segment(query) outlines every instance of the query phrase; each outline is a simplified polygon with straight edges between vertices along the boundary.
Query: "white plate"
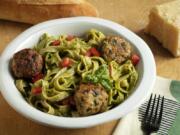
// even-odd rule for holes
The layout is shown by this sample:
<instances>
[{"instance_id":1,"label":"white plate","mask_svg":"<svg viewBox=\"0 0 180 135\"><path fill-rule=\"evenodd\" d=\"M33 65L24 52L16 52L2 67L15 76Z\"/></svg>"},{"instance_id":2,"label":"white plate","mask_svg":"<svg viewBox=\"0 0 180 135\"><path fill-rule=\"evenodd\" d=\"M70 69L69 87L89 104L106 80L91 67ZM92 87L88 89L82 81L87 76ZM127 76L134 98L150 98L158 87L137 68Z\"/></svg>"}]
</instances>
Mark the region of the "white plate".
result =
<instances>
[{"instance_id":1,"label":"white plate","mask_svg":"<svg viewBox=\"0 0 180 135\"><path fill-rule=\"evenodd\" d=\"M41 23L32 27L28 29L22 33L8 45L1 55L0 68L0 78L1 92L6 101L8 102L11 107L24 116L32 120L48 125L57 127L72 128L83 128L92 126L120 118L133 110L138 107L151 92L155 81L156 75L156 68L154 58L151 51L147 45L142 39L132 32L126 28L116 23L106 20L97 18L87 17L75 17L73 18L68 18L53 20ZM133 46L136 52L140 55L141 59L140 63L138 65L139 79L134 91L125 101L115 108L103 113L91 116L85 117L74 118L70 118L55 116L44 113L29 105L23 98L20 93L15 86L14 81L9 69L9 62L12 57L14 53L24 48L32 47L38 42L39 38L42 34L46 32L53 35L66 34L81 35L92 28L94 28L101 31L106 34L113 34L120 35L127 39Z\"/></svg>"}]
</instances>

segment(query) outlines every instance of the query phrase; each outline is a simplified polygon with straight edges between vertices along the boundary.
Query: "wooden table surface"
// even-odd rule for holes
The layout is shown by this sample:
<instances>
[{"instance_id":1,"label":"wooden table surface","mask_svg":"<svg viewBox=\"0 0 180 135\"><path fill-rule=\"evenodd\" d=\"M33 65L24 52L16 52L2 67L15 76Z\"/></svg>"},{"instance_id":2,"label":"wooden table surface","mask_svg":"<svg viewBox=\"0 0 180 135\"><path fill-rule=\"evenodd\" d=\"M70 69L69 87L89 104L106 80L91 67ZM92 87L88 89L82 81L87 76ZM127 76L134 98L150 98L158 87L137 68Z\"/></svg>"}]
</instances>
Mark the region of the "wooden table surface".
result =
<instances>
[{"instance_id":1,"label":"wooden table surface","mask_svg":"<svg viewBox=\"0 0 180 135\"><path fill-rule=\"evenodd\" d=\"M98 9L100 13L100 17L108 19L114 21L123 25L135 32L145 40L148 44L154 54L157 66L157 75L174 79L180 79L180 58L173 58L171 54L166 50L162 48L158 42L154 38L147 35L143 33L143 29L144 29L148 22L148 17L149 11L154 5L166 2L171 0L87 0L95 5ZM5 101L0 94L0 135L93 135L111 135L118 121L114 121L100 125L95 127L83 129L59 129L40 125L25 118L18 113L13 110ZM30 25L26 24L12 22L0 20L0 55L6 46L6 45L19 34L26 29L30 27Z\"/></svg>"}]
</instances>

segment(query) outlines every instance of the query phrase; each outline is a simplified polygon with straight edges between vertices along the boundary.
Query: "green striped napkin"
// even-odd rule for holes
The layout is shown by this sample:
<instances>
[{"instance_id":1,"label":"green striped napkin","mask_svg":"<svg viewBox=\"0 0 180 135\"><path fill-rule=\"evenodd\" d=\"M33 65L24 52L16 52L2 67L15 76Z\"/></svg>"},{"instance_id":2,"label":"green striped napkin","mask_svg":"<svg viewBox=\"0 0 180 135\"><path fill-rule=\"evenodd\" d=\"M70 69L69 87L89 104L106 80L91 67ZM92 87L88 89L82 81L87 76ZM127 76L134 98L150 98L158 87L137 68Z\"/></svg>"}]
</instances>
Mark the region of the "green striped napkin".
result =
<instances>
[{"instance_id":1,"label":"green striped napkin","mask_svg":"<svg viewBox=\"0 0 180 135\"><path fill-rule=\"evenodd\" d=\"M168 134L171 135L180 135L180 110L178 110L176 114L176 116L175 120L172 125L170 129L169 130ZM177 81L173 80L172 82L171 80L170 91L171 93L175 99L179 102L180 102L180 81Z\"/></svg>"},{"instance_id":2,"label":"green striped napkin","mask_svg":"<svg viewBox=\"0 0 180 135\"><path fill-rule=\"evenodd\" d=\"M163 78L161 77L157 77L155 85L153 89L153 93L158 94L165 97L165 98L169 99L177 105L179 106L180 98L180 81L176 81L168 79ZM131 113L130 113L121 119L116 128L113 134L114 135L143 135L143 134L140 127L141 125L140 121L138 119L138 109ZM175 110L175 114L172 122L168 128L167 127L166 131L162 131L158 132L158 134L165 135L180 135L180 110ZM162 125L163 127L163 124Z\"/></svg>"}]
</instances>

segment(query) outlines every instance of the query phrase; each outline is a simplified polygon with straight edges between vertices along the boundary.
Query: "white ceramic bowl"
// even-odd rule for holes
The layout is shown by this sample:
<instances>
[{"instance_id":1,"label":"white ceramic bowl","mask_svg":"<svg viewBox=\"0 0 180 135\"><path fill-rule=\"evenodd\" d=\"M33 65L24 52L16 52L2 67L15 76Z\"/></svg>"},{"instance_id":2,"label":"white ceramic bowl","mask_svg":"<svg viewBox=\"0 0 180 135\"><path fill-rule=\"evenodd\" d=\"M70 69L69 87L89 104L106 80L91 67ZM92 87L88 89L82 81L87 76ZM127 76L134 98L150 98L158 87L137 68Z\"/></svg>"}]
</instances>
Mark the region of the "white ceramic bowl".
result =
<instances>
[{"instance_id":1,"label":"white ceramic bowl","mask_svg":"<svg viewBox=\"0 0 180 135\"><path fill-rule=\"evenodd\" d=\"M75 18L70 18L53 20L41 23L32 27L28 29L22 33L8 45L2 54L0 64L0 80L1 92L6 101L8 102L11 107L24 116L34 121L40 122L40 123L56 127L73 128L83 128L92 126L113 120L120 118L133 110L138 107L151 92L155 82L156 74L156 68L154 59L152 54L149 48L145 42L139 37L135 34L126 28L116 23L102 19L89 17L73 17ZM106 34L113 34L120 35L127 39L130 43L131 42L135 50L140 56L141 60L137 67L139 74L139 78L138 83L135 88L133 93L122 103L113 109L103 113L87 117L71 118L55 116L44 113L29 105L23 98L20 93L15 86L14 81L9 69L9 62L12 57L14 53L24 48L31 47L35 45L38 41L40 36L45 32L49 33L53 35L64 34L68 34L79 35L83 34L91 28L94 28L99 30Z\"/></svg>"}]
</instances>

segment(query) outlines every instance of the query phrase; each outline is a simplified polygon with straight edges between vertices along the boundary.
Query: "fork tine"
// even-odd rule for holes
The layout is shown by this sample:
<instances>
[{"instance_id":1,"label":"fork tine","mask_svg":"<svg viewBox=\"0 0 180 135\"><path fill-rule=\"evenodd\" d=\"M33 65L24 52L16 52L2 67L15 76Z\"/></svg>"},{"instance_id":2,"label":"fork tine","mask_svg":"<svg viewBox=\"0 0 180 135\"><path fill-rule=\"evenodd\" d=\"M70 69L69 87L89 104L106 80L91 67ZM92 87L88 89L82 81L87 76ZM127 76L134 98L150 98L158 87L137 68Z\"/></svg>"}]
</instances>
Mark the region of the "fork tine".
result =
<instances>
[{"instance_id":1,"label":"fork tine","mask_svg":"<svg viewBox=\"0 0 180 135\"><path fill-rule=\"evenodd\" d=\"M164 101L165 99L159 95L153 94L151 94L150 98L147 104L145 105L148 106L144 108L145 113L139 112L140 116L142 113L141 129L142 129L144 133L150 135L150 133L155 132L157 132L159 130L162 118L163 113L163 109Z\"/></svg>"},{"instance_id":2,"label":"fork tine","mask_svg":"<svg viewBox=\"0 0 180 135\"><path fill-rule=\"evenodd\" d=\"M154 111L156 99L156 93L152 102L153 102L153 103L152 107L150 111L151 111L150 114L149 121L153 120L152 119L152 116Z\"/></svg>"},{"instance_id":3,"label":"fork tine","mask_svg":"<svg viewBox=\"0 0 180 135\"><path fill-rule=\"evenodd\" d=\"M157 117L158 109L159 107L160 95L158 97L157 105L155 113L155 116L153 120L155 123L155 121Z\"/></svg>"},{"instance_id":4,"label":"fork tine","mask_svg":"<svg viewBox=\"0 0 180 135\"><path fill-rule=\"evenodd\" d=\"M150 106L152 98L152 93L148 102L148 106L147 106L144 118L144 121L145 123L148 116L148 113Z\"/></svg>"},{"instance_id":5,"label":"fork tine","mask_svg":"<svg viewBox=\"0 0 180 135\"><path fill-rule=\"evenodd\" d=\"M160 112L158 122L159 125L160 123L162 118L163 108L164 101L164 97L163 95L162 99Z\"/></svg>"}]
</instances>

